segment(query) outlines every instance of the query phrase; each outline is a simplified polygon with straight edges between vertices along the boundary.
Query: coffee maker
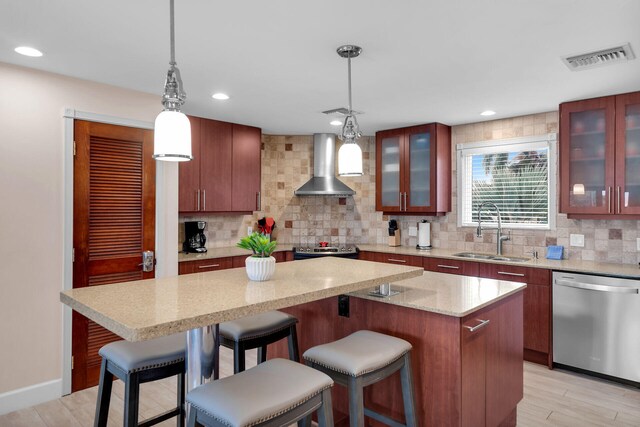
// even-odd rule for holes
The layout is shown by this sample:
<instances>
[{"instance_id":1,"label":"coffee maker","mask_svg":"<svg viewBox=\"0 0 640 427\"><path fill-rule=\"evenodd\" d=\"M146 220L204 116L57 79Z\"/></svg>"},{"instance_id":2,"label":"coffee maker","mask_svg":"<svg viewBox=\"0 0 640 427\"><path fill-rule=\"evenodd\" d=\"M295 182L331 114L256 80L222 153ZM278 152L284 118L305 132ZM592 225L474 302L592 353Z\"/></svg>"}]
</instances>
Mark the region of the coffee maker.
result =
<instances>
[{"instance_id":1,"label":"coffee maker","mask_svg":"<svg viewBox=\"0 0 640 427\"><path fill-rule=\"evenodd\" d=\"M207 252L206 245L206 238L204 231L207 223L204 221L185 221L185 240L183 243L183 252L200 253Z\"/></svg>"}]
</instances>

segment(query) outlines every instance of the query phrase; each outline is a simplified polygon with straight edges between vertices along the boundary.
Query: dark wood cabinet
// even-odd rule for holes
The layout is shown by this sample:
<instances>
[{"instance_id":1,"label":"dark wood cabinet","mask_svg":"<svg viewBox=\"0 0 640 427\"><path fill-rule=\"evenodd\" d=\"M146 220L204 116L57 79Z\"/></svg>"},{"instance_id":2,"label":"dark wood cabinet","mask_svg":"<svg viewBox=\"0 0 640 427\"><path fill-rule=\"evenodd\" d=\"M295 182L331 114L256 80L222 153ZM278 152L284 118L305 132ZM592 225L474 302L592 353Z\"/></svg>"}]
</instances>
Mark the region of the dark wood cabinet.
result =
<instances>
[{"instance_id":1,"label":"dark wood cabinet","mask_svg":"<svg viewBox=\"0 0 640 427\"><path fill-rule=\"evenodd\" d=\"M260 208L261 140L261 132L259 128L194 117L190 117L192 128L192 148L194 159L190 162L182 162L179 166L179 212L219 213L230 212L251 212Z\"/></svg>"},{"instance_id":2,"label":"dark wood cabinet","mask_svg":"<svg viewBox=\"0 0 640 427\"><path fill-rule=\"evenodd\" d=\"M478 276L479 266L477 262L440 258L425 258L423 260L423 266L425 270L444 273L471 276Z\"/></svg>"},{"instance_id":3,"label":"dark wood cabinet","mask_svg":"<svg viewBox=\"0 0 640 427\"><path fill-rule=\"evenodd\" d=\"M248 255L239 255L239 256L216 258L212 258L203 260L185 261L179 263L179 275L218 270L233 268L245 267L245 261ZM279 251L272 254L277 263L293 260L293 251Z\"/></svg>"},{"instance_id":4,"label":"dark wood cabinet","mask_svg":"<svg viewBox=\"0 0 640 427\"><path fill-rule=\"evenodd\" d=\"M396 214L412 214L443 215L451 210L451 127L437 123L424 125L381 131L376 133L376 210Z\"/></svg>"},{"instance_id":5,"label":"dark wood cabinet","mask_svg":"<svg viewBox=\"0 0 640 427\"><path fill-rule=\"evenodd\" d=\"M640 212L640 179L637 171L640 166L640 92L631 93L564 103L560 105L560 212L566 213L575 218L599 218L638 219Z\"/></svg>"},{"instance_id":6,"label":"dark wood cabinet","mask_svg":"<svg viewBox=\"0 0 640 427\"><path fill-rule=\"evenodd\" d=\"M422 256L402 255L389 253L377 252L371 252L361 251L359 254L359 259L364 260L387 263L404 265L411 266L422 267Z\"/></svg>"}]
</instances>

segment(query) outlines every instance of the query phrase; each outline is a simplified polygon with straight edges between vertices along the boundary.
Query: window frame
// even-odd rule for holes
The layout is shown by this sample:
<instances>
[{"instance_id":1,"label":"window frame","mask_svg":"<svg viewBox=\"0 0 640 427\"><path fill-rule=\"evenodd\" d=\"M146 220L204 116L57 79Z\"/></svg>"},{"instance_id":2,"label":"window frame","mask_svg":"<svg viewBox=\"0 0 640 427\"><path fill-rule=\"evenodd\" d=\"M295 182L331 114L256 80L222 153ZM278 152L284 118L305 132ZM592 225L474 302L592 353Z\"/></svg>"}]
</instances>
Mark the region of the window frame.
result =
<instances>
[{"instance_id":1,"label":"window frame","mask_svg":"<svg viewBox=\"0 0 640 427\"><path fill-rule=\"evenodd\" d=\"M511 229L534 230L554 230L556 226L558 189L557 184L557 133L551 133L543 135L482 141L460 144L456 144L457 208L457 227L476 227L478 223L464 223L463 213L465 193L463 179L466 175L466 164L464 160L466 156L476 154L494 153L518 151L525 151L528 146L538 148L542 144L546 144L548 148L548 224L543 225L533 224L529 225L523 224L502 224L502 228ZM483 228L486 223L487 228L497 228L497 223L483 221Z\"/></svg>"}]
</instances>

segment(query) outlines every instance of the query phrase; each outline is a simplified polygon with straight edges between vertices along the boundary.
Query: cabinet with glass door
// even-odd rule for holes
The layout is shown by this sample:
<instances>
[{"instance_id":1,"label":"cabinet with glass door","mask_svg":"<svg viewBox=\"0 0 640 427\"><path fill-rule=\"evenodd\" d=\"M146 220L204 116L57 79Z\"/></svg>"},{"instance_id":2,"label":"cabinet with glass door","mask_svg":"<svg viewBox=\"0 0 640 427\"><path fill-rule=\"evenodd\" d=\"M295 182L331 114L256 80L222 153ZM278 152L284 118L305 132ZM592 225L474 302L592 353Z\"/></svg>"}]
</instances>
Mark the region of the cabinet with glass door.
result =
<instances>
[{"instance_id":1,"label":"cabinet with glass door","mask_svg":"<svg viewBox=\"0 0 640 427\"><path fill-rule=\"evenodd\" d=\"M451 165L450 127L435 123L425 125L381 131L376 134L376 210L387 213L404 214L417 213L431 215L442 215L450 211Z\"/></svg>"}]
</instances>

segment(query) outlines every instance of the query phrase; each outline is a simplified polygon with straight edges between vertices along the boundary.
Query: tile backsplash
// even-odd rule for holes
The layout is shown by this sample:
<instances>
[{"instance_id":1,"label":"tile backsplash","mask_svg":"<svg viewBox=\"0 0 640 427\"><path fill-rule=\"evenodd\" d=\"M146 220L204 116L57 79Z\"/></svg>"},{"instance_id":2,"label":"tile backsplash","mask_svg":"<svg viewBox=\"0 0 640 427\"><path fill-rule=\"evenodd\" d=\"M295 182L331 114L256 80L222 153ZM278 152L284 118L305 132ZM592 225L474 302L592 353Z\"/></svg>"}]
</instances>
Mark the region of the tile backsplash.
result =
<instances>
[{"instance_id":1,"label":"tile backsplash","mask_svg":"<svg viewBox=\"0 0 640 427\"><path fill-rule=\"evenodd\" d=\"M266 216L273 216L277 225L273 237L284 243L308 245L324 240L334 244L387 244L387 220L397 218L402 234L403 245L415 246L417 238L408 236L408 229L422 219L432 221L432 243L434 247L489 252L495 251L495 232L487 229L482 238L476 238L473 227L458 228L456 206L456 155L452 149L452 212L442 217L410 216L385 216L375 210L375 137L364 137L358 141L363 151L364 173L363 177L345 177L339 178L356 191L356 195L348 198L324 197L296 197L293 192L308 180L313 171L313 153L312 136L289 136L263 135L262 164L262 211L249 215L180 215L180 221L193 220L207 220L208 247L234 246L239 237L247 234L247 227L255 226L257 219ZM640 237L640 220L571 220L564 214L557 214L555 229L546 231L512 230L511 240L504 243L504 253L527 256L533 250L537 250L542 258L548 245L561 245L565 247L564 258L581 260L595 260L629 264L640 262L640 254L636 249L636 238ZM457 144L545 134L558 132L558 112L549 112L506 119L489 121L452 127L452 142L454 149ZM569 234L584 234L585 244L583 248L569 246ZM179 243L184 240L184 228L180 227Z\"/></svg>"}]
</instances>

